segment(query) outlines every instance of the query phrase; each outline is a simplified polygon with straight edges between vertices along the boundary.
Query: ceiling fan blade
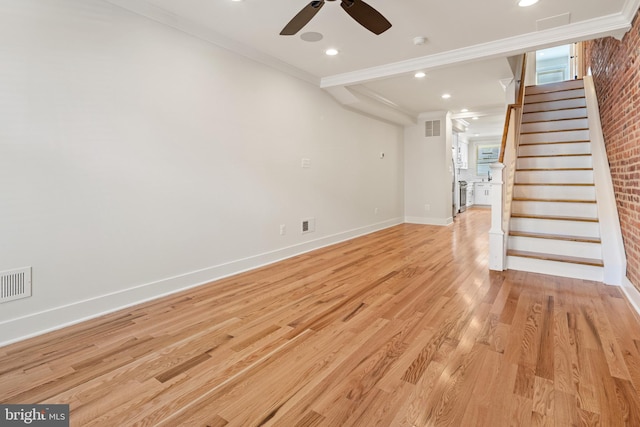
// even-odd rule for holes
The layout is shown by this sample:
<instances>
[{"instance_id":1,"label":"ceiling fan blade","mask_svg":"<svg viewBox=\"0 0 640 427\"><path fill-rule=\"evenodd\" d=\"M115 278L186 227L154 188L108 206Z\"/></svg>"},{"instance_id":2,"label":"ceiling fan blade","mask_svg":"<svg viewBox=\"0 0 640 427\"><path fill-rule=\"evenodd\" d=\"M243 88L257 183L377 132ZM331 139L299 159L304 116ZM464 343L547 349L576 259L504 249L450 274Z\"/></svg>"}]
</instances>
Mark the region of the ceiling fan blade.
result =
<instances>
[{"instance_id":1,"label":"ceiling fan blade","mask_svg":"<svg viewBox=\"0 0 640 427\"><path fill-rule=\"evenodd\" d=\"M341 0L341 7L355 20L363 26L375 34L378 35L389 29L392 25L386 18L370 5L361 0Z\"/></svg>"},{"instance_id":2,"label":"ceiling fan blade","mask_svg":"<svg viewBox=\"0 0 640 427\"><path fill-rule=\"evenodd\" d=\"M280 33L280 35L294 35L308 23L322 7L325 3L324 0L314 1L316 0L312 1L306 6L297 14L293 17L289 23L284 27Z\"/></svg>"}]
</instances>

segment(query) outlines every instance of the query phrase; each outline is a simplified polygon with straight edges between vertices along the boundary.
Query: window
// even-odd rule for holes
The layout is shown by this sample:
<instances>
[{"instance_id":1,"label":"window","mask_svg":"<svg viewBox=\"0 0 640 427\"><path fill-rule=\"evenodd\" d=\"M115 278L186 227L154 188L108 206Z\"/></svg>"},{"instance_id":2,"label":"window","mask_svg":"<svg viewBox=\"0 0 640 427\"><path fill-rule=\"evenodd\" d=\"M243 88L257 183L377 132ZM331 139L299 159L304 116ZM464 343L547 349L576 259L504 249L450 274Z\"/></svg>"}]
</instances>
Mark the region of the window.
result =
<instances>
[{"instance_id":1,"label":"window","mask_svg":"<svg viewBox=\"0 0 640 427\"><path fill-rule=\"evenodd\" d=\"M497 145L477 145L477 176L488 176L490 172L490 164L498 161L499 159L500 146L496 144Z\"/></svg>"}]
</instances>

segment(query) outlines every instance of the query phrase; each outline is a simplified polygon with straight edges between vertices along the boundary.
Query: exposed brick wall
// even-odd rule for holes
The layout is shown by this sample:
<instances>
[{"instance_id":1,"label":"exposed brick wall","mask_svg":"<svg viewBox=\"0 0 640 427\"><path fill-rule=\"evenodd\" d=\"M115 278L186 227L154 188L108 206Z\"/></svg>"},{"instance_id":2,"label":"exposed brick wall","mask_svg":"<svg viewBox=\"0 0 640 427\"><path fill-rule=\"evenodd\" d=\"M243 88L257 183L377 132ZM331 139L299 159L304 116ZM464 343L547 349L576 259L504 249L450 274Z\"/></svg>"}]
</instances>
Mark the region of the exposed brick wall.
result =
<instances>
[{"instance_id":1,"label":"exposed brick wall","mask_svg":"<svg viewBox=\"0 0 640 427\"><path fill-rule=\"evenodd\" d=\"M586 65L591 67L598 98L606 148L610 164L614 188L621 224L627 259L627 278L640 290L640 13L635 17L633 28L619 41L610 37L596 40L586 43L585 56Z\"/></svg>"}]
</instances>

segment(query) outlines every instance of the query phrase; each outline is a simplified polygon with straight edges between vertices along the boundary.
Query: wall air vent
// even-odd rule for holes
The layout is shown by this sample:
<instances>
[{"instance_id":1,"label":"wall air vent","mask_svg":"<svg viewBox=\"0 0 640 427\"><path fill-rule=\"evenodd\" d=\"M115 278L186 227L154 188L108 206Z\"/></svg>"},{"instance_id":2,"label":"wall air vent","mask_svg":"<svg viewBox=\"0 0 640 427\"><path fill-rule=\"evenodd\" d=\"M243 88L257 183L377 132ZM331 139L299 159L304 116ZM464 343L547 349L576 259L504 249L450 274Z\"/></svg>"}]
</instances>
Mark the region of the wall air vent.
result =
<instances>
[{"instance_id":1,"label":"wall air vent","mask_svg":"<svg viewBox=\"0 0 640 427\"><path fill-rule=\"evenodd\" d=\"M433 121L426 121L425 124L425 137L435 137L440 136L440 120L435 120Z\"/></svg>"},{"instance_id":2,"label":"wall air vent","mask_svg":"<svg viewBox=\"0 0 640 427\"><path fill-rule=\"evenodd\" d=\"M301 223L301 230L302 234L310 233L315 231L315 219L316 218L312 217L311 218L307 218L302 220Z\"/></svg>"},{"instance_id":3,"label":"wall air vent","mask_svg":"<svg viewBox=\"0 0 640 427\"><path fill-rule=\"evenodd\" d=\"M31 267L23 268L0 272L0 303L2 303L32 296L31 295Z\"/></svg>"}]
</instances>

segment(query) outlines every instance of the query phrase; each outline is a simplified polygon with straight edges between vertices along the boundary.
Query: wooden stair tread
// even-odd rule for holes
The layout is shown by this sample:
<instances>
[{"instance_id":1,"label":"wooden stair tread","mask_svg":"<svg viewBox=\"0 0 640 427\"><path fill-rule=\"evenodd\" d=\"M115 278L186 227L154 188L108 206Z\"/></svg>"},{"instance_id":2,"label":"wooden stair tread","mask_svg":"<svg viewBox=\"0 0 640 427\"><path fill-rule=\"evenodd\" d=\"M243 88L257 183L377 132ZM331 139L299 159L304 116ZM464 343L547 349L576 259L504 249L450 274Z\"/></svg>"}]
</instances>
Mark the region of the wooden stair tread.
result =
<instances>
[{"instance_id":1,"label":"wooden stair tread","mask_svg":"<svg viewBox=\"0 0 640 427\"><path fill-rule=\"evenodd\" d=\"M541 158L560 157L569 157L588 156L592 156L592 154L590 153L580 153L576 154L560 154L530 155L518 156L518 158Z\"/></svg>"},{"instance_id":2,"label":"wooden stair tread","mask_svg":"<svg viewBox=\"0 0 640 427\"><path fill-rule=\"evenodd\" d=\"M596 203L596 200L590 200L568 199L553 199L535 198L531 198L515 197L511 200L516 201L523 201L542 202L565 203Z\"/></svg>"},{"instance_id":3,"label":"wooden stair tread","mask_svg":"<svg viewBox=\"0 0 640 427\"><path fill-rule=\"evenodd\" d=\"M592 168L521 168L523 169L518 169L514 170L517 172L520 171L524 172L539 171L591 171L594 169Z\"/></svg>"},{"instance_id":4,"label":"wooden stair tread","mask_svg":"<svg viewBox=\"0 0 640 427\"><path fill-rule=\"evenodd\" d=\"M521 123L522 125L527 124L541 123L552 122L557 122L573 120L583 120L589 118L586 116L578 116L580 117L560 118L555 118L543 120L522 121ZM522 113L525 114L533 114L531 113Z\"/></svg>"},{"instance_id":5,"label":"wooden stair tread","mask_svg":"<svg viewBox=\"0 0 640 427\"><path fill-rule=\"evenodd\" d=\"M563 141L541 142L520 142L519 144L520 146L531 145L543 145L560 144L581 143L588 143L591 141L589 140L568 140L567 141Z\"/></svg>"},{"instance_id":6,"label":"wooden stair tread","mask_svg":"<svg viewBox=\"0 0 640 427\"><path fill-rule=\"evenodd\" d=\"M520 132L521 135L544 134L552 133L565 132L569 132L582 131L589 130L589 128L570 128L568 129L560 129L544 130L534 131Z\"/></svg>"},{"instance_id":7,"label":"wooden stair tread","mask_svg":"<svg viewBox=\"0 0 640 427\"><path fill-rule=\"evenodd\" d=\"M593 183L514 183L514 186L519 185L540 186L595 186L595 184Z\"/></svg>"},{"instance_id":8,"label":"wooden stair tread","mask_svg":"<svg viewBox=\"0 0 640 427\"><path fill-rule=\"evenodd\" d=\"M585 106L578 106L576 107L565 107L553 108L535 109L531 111L529 111L523 112L523 115L528 114L543 113L561 111L574 109L579 108L585 108Z\"/></svg>"},{"instance_id":9,"label":"wooden stair tread","mask_svg":"<svg viewBox=\"0 0 640 427\"><path fill-rule=\"evenodd\" d=\"M547 112L560 111L569 110L580 109L584 109L587 107L585 106L575 106L573 107L565 107L536 111L532 111L522 112L523 116L527 114L534 114Z\"/></svg>"},{"instance_id":10,"label":"wooden stair tread","mask_svg":"<svg viewBox=\"0 0 640 427\"><path fill-rule=\"evenodd\" d=\"M524 213L512 213L510 218L529 218L534 219L557 220L571 221L586 222L599 222L598 218L584 217L557 216L553 215L526 214Z\"/></svg>"},{"instance_id":11,"label":"wooden stair tread","mask_svg":"<svg viewBox=\"0 0 640 427\"><path fill-rule=\"evenodd\" d=\"M558 92L565 91L576 90L580 90L584 89L584 83L582 79L574 79L574 80L550 83L543 84L539 85L529 85L525 87L525 95L535 95Z\"/></svg>"},{"instance_id":12,"label":"wooden stair tread","mask_svg":"<svg viewBox=\"0 0 640 427\"><path fill-rule=\"evenodd\" d=\"M600 267L604 266L602 260L586 258L574 257L551 254L547 254L541 253L524 251L508 250L507 252L507 256L513 256L537 259L551 261L570 263Z\"/></svg>"},{"instance_id":13,"label":"wooden stair tread","mask_svg":"<svg viewBox=\"0 0 640 427\"><path fill-rule=\"evenodd\" d=\"M581 99L583 99L586 97L583 95L581 96L574 96L563 98L539 101L531 101L527 102L526 97L525 95L525 100L524 105L530 105L546 103L562 101ZM527 96L539 95L542 93L535 93L537 94L531 94ZM582 88L578 89L569 89L572 90L581 90ZM561 91L555 91L558 92L563 92Z\"/></svg>"},{"instance_id":14,"label":"wooden stair tread","mask_svg":"<svg viewBox=\"0 0 640 427\"><path fill-rule=\"evenodd\" d=\"M542 233L526 232L518 231L510 231L509 236L527 237L544 239L555 240L569 241L589 243L601 243L601 238L591 237L576 236L566 235L552 234Z\"/></svg>"}]
</instances>

